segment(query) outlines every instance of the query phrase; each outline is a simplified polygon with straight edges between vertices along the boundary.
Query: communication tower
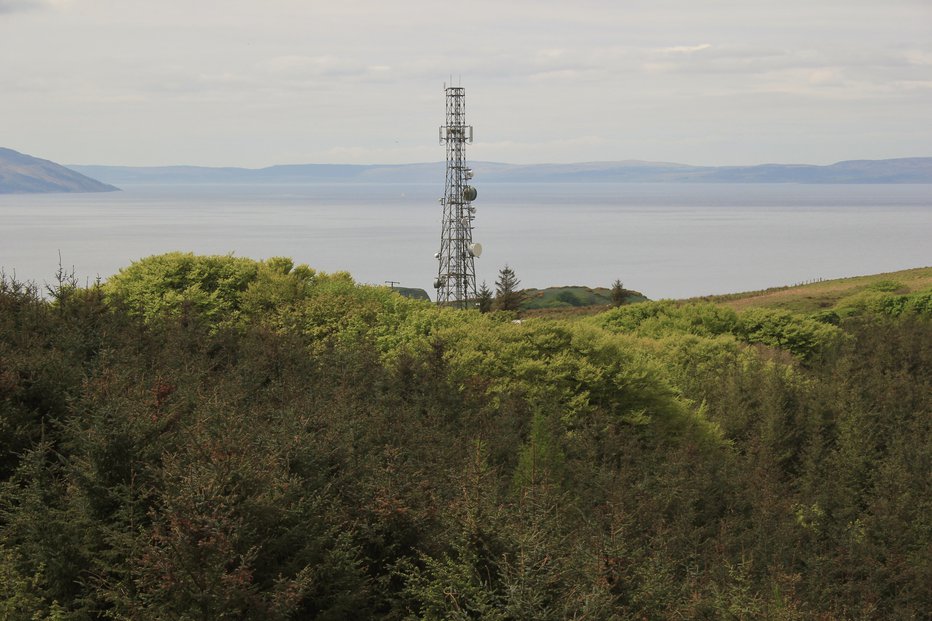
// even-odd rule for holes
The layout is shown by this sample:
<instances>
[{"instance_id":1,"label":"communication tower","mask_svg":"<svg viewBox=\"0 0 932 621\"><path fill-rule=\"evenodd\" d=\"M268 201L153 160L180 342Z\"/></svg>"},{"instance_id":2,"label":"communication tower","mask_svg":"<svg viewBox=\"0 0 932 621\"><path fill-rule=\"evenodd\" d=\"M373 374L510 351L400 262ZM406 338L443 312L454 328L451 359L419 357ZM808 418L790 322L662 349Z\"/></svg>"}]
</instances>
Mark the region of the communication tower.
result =
<instances>
[{"instance_id":1,"label":"communication tower","mask_svg":"<svg viewBox=\"0 0 932 621\"><path fill-rule=\"evenodd\" d=\"M468 184L473 176L472 170L465 165L465 145L473 140L473 127L465 125L465 88L445 85L446 105L446 123L439 128L439 142L446 145L446 167L444 195L440 200L443 210L440 250L434 257L439 260L438 276L434 284L437 291L437 304L467 308L477 297L474 259L481 255L482 247L471 239L476 208L471 203L477 198L477 190Z\"/></svg>"}]
</instances>

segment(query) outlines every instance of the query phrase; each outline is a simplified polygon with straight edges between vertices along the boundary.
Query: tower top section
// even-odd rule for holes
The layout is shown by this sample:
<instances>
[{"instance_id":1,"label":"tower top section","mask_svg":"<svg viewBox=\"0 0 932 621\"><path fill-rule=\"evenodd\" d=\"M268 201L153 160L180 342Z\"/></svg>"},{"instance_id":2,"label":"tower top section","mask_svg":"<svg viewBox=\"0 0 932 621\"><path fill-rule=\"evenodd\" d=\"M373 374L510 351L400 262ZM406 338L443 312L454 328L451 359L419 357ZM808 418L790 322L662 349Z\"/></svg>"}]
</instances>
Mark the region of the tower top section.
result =
<instances>
[{"instance_id":1,"label":"tower top section","mask_svg":"<svg viewBox=\"0 0 932 621\"><path fill-rule=\"evenodd\" d=\"M439 127L439 140L440 144L451 143L473 143L473 126L465 124L465 87L445 87L446 99L446 124Z\"/></svg>"}]
</instances>

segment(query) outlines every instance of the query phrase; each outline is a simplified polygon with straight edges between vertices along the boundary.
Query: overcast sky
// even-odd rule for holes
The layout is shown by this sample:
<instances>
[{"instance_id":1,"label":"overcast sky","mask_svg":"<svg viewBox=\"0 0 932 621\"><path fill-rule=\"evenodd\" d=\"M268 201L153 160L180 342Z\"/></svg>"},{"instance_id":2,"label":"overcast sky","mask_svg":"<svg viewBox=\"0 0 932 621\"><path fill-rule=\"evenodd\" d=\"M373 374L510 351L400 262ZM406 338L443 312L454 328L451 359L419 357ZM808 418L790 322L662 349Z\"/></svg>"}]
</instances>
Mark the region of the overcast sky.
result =
<instances>
[{"instance_id":1,"label":"overcast sky","mask_svg":"<svg viewBox=\"0 0 932 621\"><path fill-rule=\"evenodd\" d=\"M640 159L698 164L810 163L932 155L932 0L475 0L456 2L421 0L0 0L0 145L69 164L263 166L281 163L398 163L442 160L444 153L435 138L444 113L443 83L451 78L466 87L468 122L475 126L476 143L466 152L470 159L523 163Z\"/></svg>"}]
</instances>

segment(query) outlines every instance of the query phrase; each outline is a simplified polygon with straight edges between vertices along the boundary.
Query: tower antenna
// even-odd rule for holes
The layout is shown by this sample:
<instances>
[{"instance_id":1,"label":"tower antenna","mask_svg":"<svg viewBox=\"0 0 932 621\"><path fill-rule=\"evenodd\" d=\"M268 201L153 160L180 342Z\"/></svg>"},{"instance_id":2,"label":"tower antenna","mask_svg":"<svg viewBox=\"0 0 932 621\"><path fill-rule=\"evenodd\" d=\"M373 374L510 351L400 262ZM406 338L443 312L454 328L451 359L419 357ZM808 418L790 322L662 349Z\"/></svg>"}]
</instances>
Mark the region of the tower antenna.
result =
<instances>
[{"instance_id":1,"label":"tower antenna","mask_svg":"<svg viewBox=\"0 0 932 621\"><path fill-rule=\"evenodd\" d=\"M473 141L473 127L465 125L465 87L445 86L446 104L446 123L439 128L440 143L446 145L446 167L444 196L440 200L443 210L440 251L434 256L439 262L437 279L434 284L437 291L437 304L466 308L477 299L474 259L480 256L482 251L481 244L473 243L472 234L476 208L471 204L477 197L477 190L468 184L474 174L465 161L465 145Z\"/></svg>"}]
</instances>

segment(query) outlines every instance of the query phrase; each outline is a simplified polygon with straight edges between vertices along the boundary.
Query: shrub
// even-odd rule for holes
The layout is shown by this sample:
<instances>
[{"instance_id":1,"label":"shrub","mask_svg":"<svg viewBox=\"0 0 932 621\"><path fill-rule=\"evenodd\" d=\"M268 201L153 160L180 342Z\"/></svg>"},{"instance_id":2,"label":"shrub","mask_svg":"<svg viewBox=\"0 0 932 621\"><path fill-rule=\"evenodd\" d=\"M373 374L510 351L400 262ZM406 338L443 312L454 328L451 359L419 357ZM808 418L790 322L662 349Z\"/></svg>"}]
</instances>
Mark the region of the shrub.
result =
<instances>
[{"instance_id":1,"label":"shrub","mask_svg":"<svg viewBox=\"0 0 932 621\"><path fill-rule=\"evenodd\" d=\"M808 359L838 343L842 333L834 326L780 309L753 308L742 313L736 331L737 336L749 343L759 343L784 349L803 359Z\"/></svg>"}]
</instances>

